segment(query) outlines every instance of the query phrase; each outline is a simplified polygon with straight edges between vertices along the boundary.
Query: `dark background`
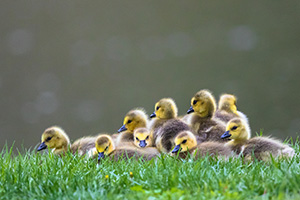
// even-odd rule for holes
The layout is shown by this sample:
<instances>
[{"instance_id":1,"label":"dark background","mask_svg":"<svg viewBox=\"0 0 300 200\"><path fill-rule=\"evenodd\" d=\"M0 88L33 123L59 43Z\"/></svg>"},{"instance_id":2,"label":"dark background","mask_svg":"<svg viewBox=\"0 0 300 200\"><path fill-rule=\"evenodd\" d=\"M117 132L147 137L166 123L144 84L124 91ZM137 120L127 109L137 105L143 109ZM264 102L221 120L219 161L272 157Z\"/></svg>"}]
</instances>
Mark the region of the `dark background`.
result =
<instances>
[{"instance_id":1,"label":"dark background","mask_svg":"<svg viewBox=\"0 0 300 200\"><path fill-rule=\"evenodd\" d=\"M300 127L299 87L300 61L300 1L294 1L224 1L220 2L202 1L107 1L90 3L86 1L8 1L0 1L0 90L1 94L0 103L1 115L0 121L1 147L7 142L10 146L15 140L15 146L20 147L22 143L26 148L37 144L44 129L52 125L62 126L73 140L84 135L94 135L100 132L115 133L121 125L126 112L135 107L144 107L149 114L153 112L155 102L164 97L171 97L176 100L180 114L184 114L190 106L190 98L199 90L205 88L211 90L217 99L221 93L232 93L238 96L238 108L249 117L253 135L263 129L265 135L271 135L284 139L289 136L297 137Z\"/></svg>"}]
</instances>

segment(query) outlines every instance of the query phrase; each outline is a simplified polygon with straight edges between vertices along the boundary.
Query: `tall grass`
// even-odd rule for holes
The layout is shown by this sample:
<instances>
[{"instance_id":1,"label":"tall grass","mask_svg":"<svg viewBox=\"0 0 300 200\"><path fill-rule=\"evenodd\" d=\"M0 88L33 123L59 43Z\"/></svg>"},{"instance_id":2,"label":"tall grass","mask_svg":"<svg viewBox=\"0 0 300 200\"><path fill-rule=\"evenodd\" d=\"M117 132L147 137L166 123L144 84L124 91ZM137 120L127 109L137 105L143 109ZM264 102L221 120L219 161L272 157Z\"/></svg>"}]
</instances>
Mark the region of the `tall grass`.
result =
<instances>
[{"instance_id":1,"label":"tall grass","mask_svg":"<svg viewBox=\"0 0 300 200\"><path fill-rule=\"evenodd\" d=\"M99 164L94 160L68 154L62 158L51 154L42 154L29 150L13 155L12 148L5 147L0 154L0 199L180 199L300 199L300 156L296 156L290 160L274 160L268 163L254 162L245 163L242 158L227 161L208 158L197 160L180 161L165 155L157 159L146 162L133 160L121 160L117 162L106 159ZM297 143L293 145L298 155L300 150Z\"/></svg>"}]
</instances>

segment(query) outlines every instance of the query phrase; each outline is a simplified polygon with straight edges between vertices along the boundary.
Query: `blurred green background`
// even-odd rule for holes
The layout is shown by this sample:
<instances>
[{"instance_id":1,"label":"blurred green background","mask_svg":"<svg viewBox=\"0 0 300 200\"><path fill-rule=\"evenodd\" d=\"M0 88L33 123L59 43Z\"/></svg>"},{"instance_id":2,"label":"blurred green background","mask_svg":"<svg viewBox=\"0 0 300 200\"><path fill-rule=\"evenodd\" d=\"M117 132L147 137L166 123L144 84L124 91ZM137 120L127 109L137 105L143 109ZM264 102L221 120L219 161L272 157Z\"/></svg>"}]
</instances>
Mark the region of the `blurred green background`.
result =
<instances>
[{"instance_id":1,"label":"blurred green background","mask_svg":"<svg viewBox=\"0 0 300 200\"><path fill-rule=\"evenodd\" d=\"M52 125L62 126L73 140L85 135L94 135L100 132L115 133L121 125L126 112L135 107L144 107L149 114L153 112L155 102L164 97L171 97L176 100L180 114L185 114L190 105L190 98L199 90L205 88L211 90L217 99L221 93L232 93L238 96L238 108L249 117L253 135L261 129L267 134L283 139L289 136L297 137L300 129L300 97L299 93L300 57L300 1L220 1L115 1L90 2L84 1L14 1L0 1L0 62L1 70L0 77L1 107L0 132L1 136L0 148L7 142L10 146L15 140L15 146L20 147L22 143L26 148L39 144L42 131Z\"/></svg>"}]
</instances>

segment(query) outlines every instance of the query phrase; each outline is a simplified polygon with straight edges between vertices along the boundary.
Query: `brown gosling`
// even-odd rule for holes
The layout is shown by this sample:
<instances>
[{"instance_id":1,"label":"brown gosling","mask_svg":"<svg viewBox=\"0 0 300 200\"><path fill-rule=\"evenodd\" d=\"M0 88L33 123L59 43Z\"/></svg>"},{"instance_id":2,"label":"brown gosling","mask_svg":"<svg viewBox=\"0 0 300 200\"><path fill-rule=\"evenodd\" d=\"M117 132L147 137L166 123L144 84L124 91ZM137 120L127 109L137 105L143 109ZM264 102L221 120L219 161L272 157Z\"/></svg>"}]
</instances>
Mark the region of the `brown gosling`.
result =
<instances>
[{"instance_id":1,"label":"brown gosling","mask_svg":"<svg viewBox=\"0 0 300 200\"><path fill-rule=\"evenodd\" d=\"M172 156L179 156L179 157L184 159L190 156L197 159L202 157L209 156L214 157L216 156L220 158L227 158L234 155L229 146L228 148L224 143L216 142L205 142L198 144L195 136L192 132L188 131L184 131L180 133L179 133L175 139L175 143L176 145L174 148L171 153Z\"/></svg>"},{"instance_id":2,"label":"brown gosling","mask_svg":"<svg viewBox=\"0 0 300 200\"><path fill-rule=\"evenodd\" d=\"M251 134L250 129L247 123L243 119L239 118L234 118L227 123L226 131L222 136L222 138L228 138L232 139L226 144L230 147L237 153L243 155L246 160L254 160L254 159L266 161L271 160L271 154L273 158L280 158L284 157L289 158L294 156L295 150L288 145L284 144L280 141L272 138L264 137L259 137L259 136L251 138Z\"/></svg>"},{"instance_id":3,"label":"brown gosling","mask_svg":"<svg viewBox=\"0 0 300 200\"><path fill-rule=\"evenodd\" d=\"M221 137L224 132L226 127L225 123L217 119L214 119L213 117L216 110L216 104L215 99L209 90L199 90L201 91L197 92L191 100L191 106L187 112L188 114L192 113L189 124L198 136L204 141L209 141L226 142L229 140L225 139L221 139Z\"/></svg>"}]
</instances>

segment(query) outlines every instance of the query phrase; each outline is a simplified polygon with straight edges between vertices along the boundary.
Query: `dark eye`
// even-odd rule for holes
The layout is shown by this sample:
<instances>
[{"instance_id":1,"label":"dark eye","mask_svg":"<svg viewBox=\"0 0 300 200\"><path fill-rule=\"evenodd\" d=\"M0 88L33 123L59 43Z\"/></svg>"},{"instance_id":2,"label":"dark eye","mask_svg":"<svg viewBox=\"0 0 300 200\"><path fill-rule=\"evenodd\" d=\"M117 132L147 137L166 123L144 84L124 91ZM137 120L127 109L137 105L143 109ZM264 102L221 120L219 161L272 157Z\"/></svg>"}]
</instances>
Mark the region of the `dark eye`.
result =
<instances>
[{"instance_id":1,"label":"dark eye","mask_svg":"<svg viewBox=\"0 0 300 200\"><path fill-rule=\"evenodd\" d=\"M128 120L127 124L128 122L128 124L132 122L132 120Z\"/></svg>"},{"instance_id":2,"label":"dark eye","mask_svg":"<svg viewBox=\"0 0 300 200\"><path fill-rule=\"evenodd\" d=\"M147 136L146 139L147 141L149 138L149 136Z\"/></svg>"},{"instance_id":3,"label":"dark eye","mask_svg":"<svg viewBox=\"0 0 300 200\"><path fill-rule=\"evenodd\" d=\"M182 144L185 144L187 141L188 140L183 140Z\"/></svg>"},{"instance_id":4,"label":"dark eye","mask_svg":"<svg viewBox=\"0 0 300 200\"><path fill-rule=\"evenodd\" d=\"M158 106L157 105L156 110L159 110L160 107Z\"/></svg>"},{"instance_id":5,"label":"dark eye","mask_svg":"<svg viewBox=\"0 0 300 200\"><path fill-rule=\"evenodd\" d=\"M237 126L234 126L230 129L232 130L236 130L237 128Z\"/></svg>"},{"instance_id":6,"label":"dark eye","mask_svg":"<svg viewBox=\"0 0 300 200\"><path fill-rule=\"evenodd\" d=\"M136 137L136 140L139 141L138 137Z\"/></svg>"},{"instance_id":7,"label":"dark eye","mask_svg":"<svg viewBox=\"0 0 300 200\"><path fill-rule=\"evenodd\" d=\"M193 103L194 106L197 102L197 100L194 100Z\"/></svg>"},{"instance_id":8,"label":"dark eye","mask_svg":"<svg viewBox=\"0 0 300 200\"><path fill-rule=\"evenodd\" d=\"M106 152L107 150L109 146L108 145L105 149Z\"/></svg>"},{"instance_id":9,"label":"dark eye","mask_svg":"<svg viewBox=\"0 0 300 200\"><path fill-rule=\"evenodd\" d=\"M203 103L205 102L201 102L201 105L205 104Z\"/></svg>"},{"instance_id":10,"label":"dark eye","mask_svg":"<svg viewBox=\"0 0 300 200\"><path fill-rule=\"evenodd\" d=\"M51 140L52 138L53 137L48 137L46 140L47 142Z\"/></svg>"}]
</instances>

